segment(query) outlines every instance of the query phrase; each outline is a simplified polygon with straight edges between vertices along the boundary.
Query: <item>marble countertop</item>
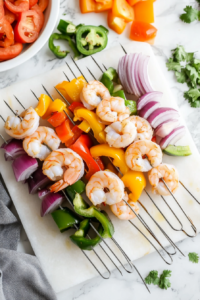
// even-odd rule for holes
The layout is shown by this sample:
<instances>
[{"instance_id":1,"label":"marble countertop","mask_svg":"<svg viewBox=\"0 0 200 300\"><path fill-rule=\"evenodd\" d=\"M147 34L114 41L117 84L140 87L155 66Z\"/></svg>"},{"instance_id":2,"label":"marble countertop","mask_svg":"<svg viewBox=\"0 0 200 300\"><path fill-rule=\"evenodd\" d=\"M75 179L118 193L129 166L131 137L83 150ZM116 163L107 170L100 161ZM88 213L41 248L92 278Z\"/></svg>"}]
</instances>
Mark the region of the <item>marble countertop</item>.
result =
<instances>
[{"instance_id":1,"label":"marble countertop","mask_svg":"<svg viewBox=\"0 0 200 300\"><path fill-rule=\"evenodd\" d=\"M150 286L151 292L150 296L135 272L131 275L123 273L123 277L119 276L117 272L113 272L110 280L104 280L99 277L88 282L83 283L57 295L58 300L70 300L74 299L85 300L93 300L112 299L119 300L123 299L130 300L135 299L139 300L148 299L161 299L200 300L200 269L198 264L193 264L189 261L187 256L189 252L195 252L200 253L200 234L195 239L188 239L178 244L178 245L185 255L185 258L178 253L174 258L174 262L172 266L167 265L154 253L137 260L135 264L144 277L152 270L158 270L160 274L165 269L172 270L171 287L166 291L154 286ZM154 5L155 9L155 26L159 29L155 44L152 48L157 58L161 68L175 97L199 151L200 151L200 109L192 109L183 97L183 92L187 90L187 86L177 83L172 72L168 72L165 65L167 59L170 55L171 49L173 49L178 45L183 45L187 52L195 52L200 49L200 41L199 36L200 22L195 21L191 24L185 24L179 20L179 15L183 12L183 8L187 5L191 5L197 7L197 2L188 0L157 0ZM46 72L63 64L64 60L57 60L49 50L47 43L38 54L21 66L5 72L0 72L0 88L3 88L16 82ZM101 25L106 25L106 14L97 14L81 15L79 9L78 0L61 0L60 8L60 18L71 20L76 24L81 22L86 24ZM108 47L112 47L123 41L128 41L130 27L128 26L124 33L120 37L110 30ZM18 250L28 253L33 254L30 244L24 231L22 231L20 244ZM197 52L197 58L200 58L200 54Z\"/></svg>"}]
</instances>

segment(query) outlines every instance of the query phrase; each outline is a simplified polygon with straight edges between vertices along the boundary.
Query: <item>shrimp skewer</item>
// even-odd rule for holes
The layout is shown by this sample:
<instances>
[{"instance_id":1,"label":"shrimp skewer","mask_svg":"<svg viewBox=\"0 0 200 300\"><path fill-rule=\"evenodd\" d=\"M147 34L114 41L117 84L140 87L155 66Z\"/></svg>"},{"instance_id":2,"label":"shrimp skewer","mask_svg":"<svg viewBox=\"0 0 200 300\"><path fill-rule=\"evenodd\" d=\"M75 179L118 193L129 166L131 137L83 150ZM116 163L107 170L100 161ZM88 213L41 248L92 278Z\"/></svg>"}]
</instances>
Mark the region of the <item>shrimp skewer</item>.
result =
<instances>
[{"instance_id":1,"label":"shrimp skewer","mask_svg":"<svg viewBox=\"0 0 200 300\"><path fill-rule=\"evenodd\" d=\"M128 120L135 125L137 131L137 135L135 141L140 140L151 140L153 135L153 131L151 126L148 121L138 116L132 116L127 119Z\"/></svg>"},{"instance_id":2,"label":"shrimp skewer","mask_svg":"<svg viewBox=\"0 0 200 300\"><path fill-rule=\"evenodd\" d=\"M175 193L178 187L179 183L179 178L178 173L174 166L167 164L160 164L160 165L152 169L148 172L148 177L154 193L157 194L165 196L170 195L170 193L166 187L164 183L164 181L172 193Z\"/></svg>"},{"instance_id":3,"label":"shrimp skewer","mask_svg":"<svg viewBox=\"0 0 200 300\"><path fill-rule=\"evenodd\" d=\"M43 164L43 172L49 179L53 181L57 181L55 184L50 187L50 191L53 192L57 192L65 188L69 185L72 185L82 177L84 173L84 164L82 159L77 153L70 149L65 148L67 149L59 149L51 152L51 153L45 160Z\"/></svg>"},{"instance_id":4,"label":"shrimp skewer","mask_svg":"<svg viewBox=\"0 0 200 300\"><path fill-rule=\"evenodd\" d=\"M18 139L22 139L33 134L37 129L39 125L39 117L35 110L31 107L26 110L22 112L23 113L19 116L10 116L8 117L4 126L5 130L7 134L14 138Z\"/></svg>"},{"instance_id":5,"label":"shrimp skewer","mask_svg":"<svg viewBox=\"0 0 200 300\"><path fill-rule=\"evenodd\" d=\"M124 99L123 99L119 97L110 97L102 100L97 107L96 112L97 115L104 124L109 125L114 122L121 121L129 117L130 116L130 112L129 108L125 106L125 104Z\"/></svg>"},{"instance_id":6,"label":"shrimp skewer","mask_svg":"<svg viewBox=\"0 0 200 300\"><path fill-rule=\"evenodd\" d=\"M41 126L30 136L25 138L23 142L23 147L25 151L26 151L28 155L34 158L38 158L42 161L52 152L49 150L55 150L59 148L60 144L60 140L53 129L46 127Z\"/></svg>"},{"instance_id":7,"label":"shrimp skewer","mask_svg":"<svg viewBox=\"0 0 200 300\"><path fill-rule=\"evenodd\" d=\"M142 141L137 141L130 145L127 149L125 153L125 158L127 166L132 170L137 171L146 172L150 170L154 167L157 167L162 161L162 152L160 146L155 143L151 141L147 140L140 140Z\"/></svg>"},{"instance_id":8,"label":"shrimp skewer","mask_svg":"<svg viewBox=\"0 0 200 300\"><path fill-rule=\"evenodd\" d=\"M101 101L102 99L111 97L110 96L110 94L108 90L101 82L95 80L86 84L83 88L80 95L80 98L83 104L88 110L92 110L96 108Z\"/></svg>"}]
</instances>

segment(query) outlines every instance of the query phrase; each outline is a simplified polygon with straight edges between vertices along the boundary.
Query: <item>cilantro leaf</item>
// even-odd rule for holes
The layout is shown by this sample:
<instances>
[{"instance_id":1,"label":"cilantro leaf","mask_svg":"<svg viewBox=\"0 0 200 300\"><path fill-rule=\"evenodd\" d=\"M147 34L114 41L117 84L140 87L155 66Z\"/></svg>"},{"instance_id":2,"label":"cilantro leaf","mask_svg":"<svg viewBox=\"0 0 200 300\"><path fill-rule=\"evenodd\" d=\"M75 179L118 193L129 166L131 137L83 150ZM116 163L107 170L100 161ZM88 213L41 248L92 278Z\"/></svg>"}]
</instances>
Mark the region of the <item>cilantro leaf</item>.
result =
<instances>
[{"instance_id":1,"label":"cilantro leaf","mask_svg":"<svg viewBox=\"0 0 200 300\"><path fill-rule=\"evenodd\" d=\"M195 88L196 89L191 89L188 91L184 93L185 100L186 99L187 99L193 102L194 102L200 97L200 93L199 89Z\"/></svg>"},{"instance_id":2,"label":"cilantro leaf","mask_svg":"<svg viewBox=\"0 0 200 300\"><path fill-rule=\"evenodd\" d=\"M179 62L188 60L187 59L187 53L182 45L179 45L178 47L172 50L173 55L174 59L174 61Z\"/></svg>"},{"instance_id":3,"label":"cilantro leaf","mask_svg":"<svg viewBox=\"0 0 200 300\"><path fill-rule=\"evenodd\" d=\"M191 82L192 87L196 87L197 83L197 80L200 79L199 75L195 68L188 64L185 69L186 70L186 74L187 74Z\"/></svg>"},{"instance_id":4,"label":"cilantro leaf","mask_svg":"<svg viewBox=\"0 0 200 300\"><path fill-rule=\"evenodd\" d=\"M190 52L192 53L187 53L186 60L187 62L191 62L194 58L194 52Z\"/></svg>"},{"instance_id":5,"label":"cilantro leaf","mask_svg":"<svg viewBox=\"0 0 200 300\"><path fill-rule=\"evenodd\" d=\"M195 59L195 57L191 62L191 64L194 68L195 66L195 68L199 73L200 69L200 60L199 59Z\"/></svg>"},{"instance_id":6,"label":"cilantro leaf","mask_svg":"<svg viewBox=\"0 0 200 300\"><path fill-rule=\"evenodd\" d=\"M166 64L166 65L168 69L168 71L172 70L173 71L181 71L181 66L179 62L174 62L172 58L170 58Z\"/></svg>"},{"instance_id":7,"label":"cilantro leaf","mask_svg":"<svg viewBox=\"0 0 200 300\"><path fill-rule=\"evenodd\" d=\"M190 102L189 100L189 102L191 106L191 107L195 108L199 108L200 106L200 100L198 100L194 102Z\"/></svg>"},{"instance_id":8,"label":"cilantro leaf","mask_svg":"<svg viewBox=\"0 0 200 300\"><path fill-rule=\"evenodd\" d=\"M171 271L169 270L164 270L160 277L159 282L159 284L158 284L161 289L165 289L167 290L170 286L171 288L171 284L169 279L167 278L170 277L171 277Z\"/></svg>"},{"instance_id":9,"label":"cilantro leaf","mask_svg":"<svg viewBox=\"0 0 200 300\"><path fill-rule=\"evenodd\" d=\"M182 67L181 72L175 72L175 76L176 76L178 82L181 83L185 83L187 81L188 77L185 69L183 68Z\"/></svg>"},{"instance_id":10,"label":"cilantro leaf","mask_svg":"<svg viewBox=\"0 0 200 300\"><path fill-rule=\"evenodd\" d=\"M145 282L148 284L152 284L157 285L159 281L158 272L159 271L151 271L147 277L145 278Z\"/></svg>"},{"instance_id":11,"label":"cilantro leaf","mask_svg":"<svg viewBox=\"0 0 200 300\"><path fill-rule=\"evenodd\" d=\"M180 16L180 18L183 22L188 23L190 23L196 20L199 20L200 16L199 11L196 9L192 8L192 6L186 6L186 8L184 8L185 13Z\"/></svg>"},{"instance_id":12,"label":"cilantro leaf","mask_svg":"<svg viewBox=\"0 0 200 300\"><path fill-rule=\"evenodd\" d=\"M188 256L190 261L194 263L198 263L199 261L199 257L197 253L193 252L194 253L189 253Z\"/></svg>"}]
</instances>

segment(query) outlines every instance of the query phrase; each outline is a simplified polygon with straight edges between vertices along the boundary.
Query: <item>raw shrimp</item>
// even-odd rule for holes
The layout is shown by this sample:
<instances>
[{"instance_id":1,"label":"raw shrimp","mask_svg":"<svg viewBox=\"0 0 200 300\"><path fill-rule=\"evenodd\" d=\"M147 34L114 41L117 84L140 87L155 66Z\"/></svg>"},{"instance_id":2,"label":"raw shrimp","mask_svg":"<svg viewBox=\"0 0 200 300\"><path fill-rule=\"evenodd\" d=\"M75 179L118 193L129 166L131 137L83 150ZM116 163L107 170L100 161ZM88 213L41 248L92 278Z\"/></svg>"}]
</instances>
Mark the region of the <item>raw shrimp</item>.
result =
<instances>
[{"instance_id":1,"label":"raw shrimp","mask_svg":"<svg viewBox=\"0 0 200 300\"><path fill-rule=\"evenodd\" d=\"M169 191L168 190L165 186L161 179L162 177L173 194L176 190L177 190L179 182L179 176L177 171L173 165L165 164L160 164L160 165L152 169L148 172L148 177L154 193L162 195L170 195Z\"/></svg>"},{"instance_id":2,"label":"raw shrimp","mask_svg":"<svg viewBox=\"0 0 200 300\"><path fill-rule=\"evenodd\" d=\"M102 120L104 124L109 125L114 122L121 121L129 117L130 116L130 112L129 108L125 106L125 104L124 99L123 99L119 97L109 97L111 98L106 98L101 101L97 107L96 112L97 116Z\"/></svg>"},{"instance_id":3,"label":"raw shrimp","mask_svg":"<svg viewBox=\"0 0 200 300\"><path fill-rule=\"evenodd\" d=\"M102 99L111 97L110 96L110 94L107 88L100 82L95 80L96 81L92 81L86 84L83 88L80 95L80 98L83 104L87 109L92 110L96 108L101 101Z\"/></svg>"},{"instance_id":4,"label":"raw shrimp","mask_svg":"<svg viewBox=\"0 0 200 300\"><path fill-rule=\"evenodd\" d=\"M135 125L134 125L128 118L124 120L120 122L120 121L113 123L105 128L106 136L106 140L110 147L121 148L127 147L129 145L134 141L137 135L137 133Z\"/></svg>"},{"instance_id":5,"label":"raw shrimp","mask_svg":"<svg viewBox=\"0 0 200 300\"><path fill-rule=\"evenodd\" d=\"M37 129L39 125L39 117L35 110L31 107L21 113L20 118L21 116L22 120L17 116L10 116L8 117L4 126L6 132L12 137L16 139L22 139L33 134Z\"/></svg>"},{"instance_id":6,"label":"raw shrimp","mask_svg":"<svg viewBox=\"0 0 200 300\"><path fill-rule=\"evenodd\" d=\"M25 151L26 151L28 155L34 158L39 158L42 162L51 152L51 150L55 150L59 148L60 144L60 140L53 129L47 127L43 127L41 126L30 136L25 138L23 142L23 147Z\"/></svg>"},{"instance_id":7,"label":"raw shrimp","mask_svg":"<svg viewBox=\"0 0 200 300\"><path fill-rule=\"evenodd\" d=\"M128 120L134 124L137 130L137 135L135 140L151 140L153 135L153 131L151 126L150 125L148 121L138 116L132 116L127 119Z\"/></svg>"},{"instance_id":8,"label":"raw shrimp","mask_svg":"<svg viewBox=\"0 0 200 300\"><path fill-rule=\"evenodd\" d=\"M84 164L82 159L77 153L70 149L66 148L64 149L59 149L51 152L51 153L45 160L43 164L43 172L49 179L53 181L57 181L55 184L50 187L51 192L57 192L65 188L69 185L72 185L82 177L84 173Z\"/></svg>"},{"instance_id":9,"label":"raw shrimp","mask_svg":"<svg viewBox=\"0 0 200 300\"><path fill-rule=\"evenodd\" d=\"M162 152L160 146L153 142L148 140L141 140L135 142L128 147L125 153L125 158L127 166L132 170L137 171L146 172L150 170L154 167L157 167L162 161Z\"/></svg>"},{"instance_id":10,"label":"raw shrimp","mask_svg":"<svg viewBox=\"0 0 200 300\"><path fill-rule=\"evenodd\" d=\"M113 173L109 171L99 171L94 174L90 179L87 185L86 186L86 194L90 200L95 206L104 202L105 203L109 205L111 205L119 202L123 199L124 195L124 184L120 178L116 175Z\"/></svg>"},{"instance_id":11,"label":"raw shrimp","mask_svg":"<svg viewBox=\"0 0 200 300\"><path fill-rule=\"evenodd\" d=\"M118 217L119 219L124 220L130 220L135 218L136 217L135 215L126 203L122 200L121 202L111 205L110 208L114 215ZM128 200L128 195L125 191L125 195L124 200L126 200L131 207L135 212L137 215L139 212L139 208L136 203L131 200Z\"/></svg>"}]
</instances>

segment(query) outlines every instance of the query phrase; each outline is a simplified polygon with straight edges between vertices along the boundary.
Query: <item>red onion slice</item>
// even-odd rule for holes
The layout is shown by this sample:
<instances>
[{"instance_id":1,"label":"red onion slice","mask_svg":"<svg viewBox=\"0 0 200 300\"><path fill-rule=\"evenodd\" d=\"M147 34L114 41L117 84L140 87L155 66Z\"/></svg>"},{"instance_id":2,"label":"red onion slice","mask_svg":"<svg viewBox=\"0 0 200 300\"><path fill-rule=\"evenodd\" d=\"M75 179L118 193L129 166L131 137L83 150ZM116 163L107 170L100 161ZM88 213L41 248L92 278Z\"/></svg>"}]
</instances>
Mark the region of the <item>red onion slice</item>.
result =
<instances>
[{"instance_id":1,"label":"red onion slice","mask_svg":"<svg viewBox=\"0 0 200 300\"><path fill-rule=\"evenodd\" d=\"M11 139L6 142L8 143L4 143L1 147L5 151L4 156L6 161L11 161L15 159L21 155L25 154L25 152L22 145L22 141L20 140L15 139Z\"/></svg>"},{"instance_id":2,"label":"red onion slice","mask_svg":"<svg viewBox=\"0 0 200 300\"><path fill-rule=\"evenodd\" d=\"M129 82L130 87L131 85L132 93L137 97L139 97L140 93L136 84L135 72L135 68L137 57L137 55L136 54L132 54L132 56L130 60L129 69L129 71L127 75L127 79Z\"/></svg>"},{"instance_id":3,"label":"red onion slice","mask_svg":"<svg viewBox=\"0 0 200 300\"><path fill-rule=\"evenodd\" d=\"M182 126L175 128L173 131L164 138L160 140L160 145L161 149L165 149L169 144L173 145L179 140L186 134L186 130L185 126Z\"/></svg>"},{"instance_id":4,"label":"red onion slice","mask_svg":"<svg viewBox=\"0 0 200 300\"><path fill-rule=\"evenodd\" d=\"M172 108L168 108L162 107L157 109L156 109L147 119L151 126L154 128L158 127L159 125L165 121L172 119L177 119L179 118L179 114L178 111Z\"/></svg>"},{"instance_id":5,"label":"red onion slice","mask_svg":"<svg viewBox=\"0 0 200 300\"><path fill-rule=\"evenodd\" d=\"M44 188L47 184L51 182L46 175L43 174L42 169L43 168L38 168L27 181L29 190L29 194L34 194L38 191L39 187L40 189Z\"/></svg>"},{"instance_id":6,"label":"red onion slice","mask_svg":"<svg viewBox=\"0 0 200 300\"><path fill-rule=\"evenodd\" d=\"M160 103L155 101L152 101L147 104L146 105L143 109L141 109L139 113L140 117L145 118L143 119L147 119L154 111L160 107Z\"/></svg>"},{"instance_id":7,"label":"red onion slice","mask_svg":"<svg viewBox=\"0 0 200 300\"><path fill-rule=\"evenodd\" d=\"M137 96L140 96L146 93L143 88L140 78L141 66L141 62L140 64L141 58L142 60L141 54L136 54L134 55L138 58L136 58L135 67L134 73L136 84L137 87L139 91L139 95Z\"/></svg>"},{"instance_id":8,"label":"red onion slice","mask_svg":"<svg viewBox=\"0 0 200 300\"><path fill-rule=\"evenodd\" d=\"M43 200L47 194L51 193L49 189L47 188L45 188L43 189L38 192L38 196L40 200Z\"/></svg>"},{"instance_id":9,"label":"red onion slice","mask_svg":"<svg viewBox=\"0 0 200 300\"><path fill-rule=\"evenodd\" d=\"M152 101L160 102L160 100L163 94L162 92L154 91L152 92L150 92L146 94L139 98L139 100L137 102L137 110L141 110L145 105Z\"/></svg>"},{"instance_id":10,"label":"red onion slice","mask_svg":"<svg viewBox=\"0 0 200 300\"><path fill-rule=\"evenodd\" d=\"M62 203L64 199L64 197L62 193L58 192L59 193L50 193L46 195L42 201L41 208L41 216L43 217L48 214L51 213L59 207Z\"/></svg>"},{"instance_id":11,"label":"red onion slice","mask_svg":"<svg viewBox=\"0 0 200 300\"><path fill-rule=\"evenodd\" d=\"M156 128L154 132L154 134L162 138L163 138L168 135L168 134L172 132L172 130L176 128L177 126L178 128L179 123L180 123L178 119L174 120L176 119L170 119L166 121L165 121L157 127Z\"/></svg>"},{"instance_id":12,"label":"red onion slice","mask_svg":"<svg viewBox=\"0 0 200 300\"><path fill-rule=\"evenodd\" d=\"M148 66L150 58L151 57L147 56L142 55L141 62L141 66L139 74L139 77L144 89L145 93L150 92L154 91L153 90L150 80L149 76L148 75Z\"/></svg>"},{"instance_id":13,"label":"red onion slice","mask_svg":"<svg viewBox=\"0 0 200 300\"><path fill-rule=\"evenodd\" d=\"M12 164L13 171L17 182L26 180L27 179L31 176L30 175L36 171L38 167L38 163L36 159L31 157L26 154L24 154L14 160Z\"/></svg>"}]
</instances>

